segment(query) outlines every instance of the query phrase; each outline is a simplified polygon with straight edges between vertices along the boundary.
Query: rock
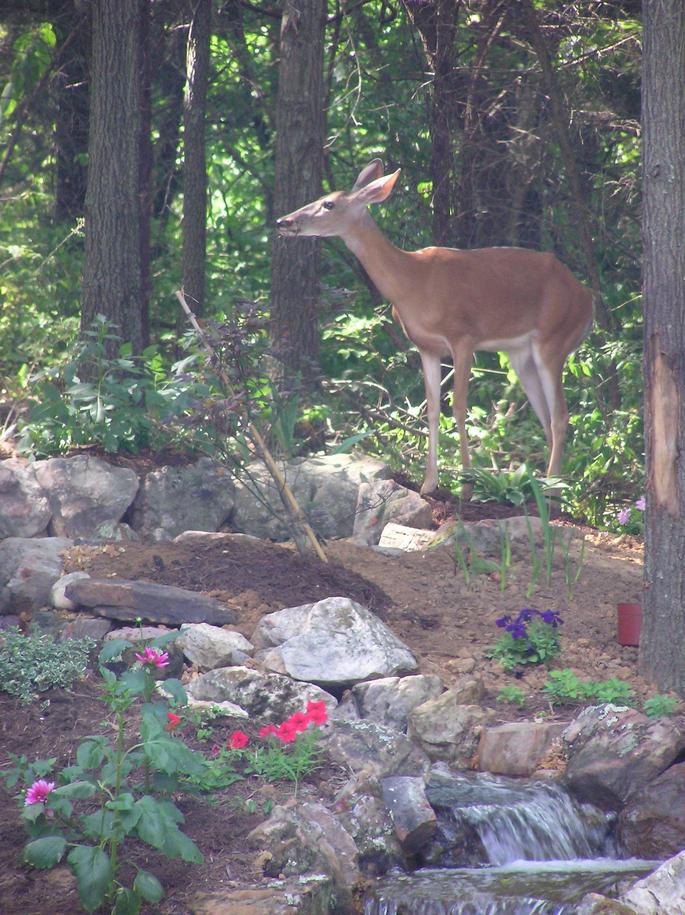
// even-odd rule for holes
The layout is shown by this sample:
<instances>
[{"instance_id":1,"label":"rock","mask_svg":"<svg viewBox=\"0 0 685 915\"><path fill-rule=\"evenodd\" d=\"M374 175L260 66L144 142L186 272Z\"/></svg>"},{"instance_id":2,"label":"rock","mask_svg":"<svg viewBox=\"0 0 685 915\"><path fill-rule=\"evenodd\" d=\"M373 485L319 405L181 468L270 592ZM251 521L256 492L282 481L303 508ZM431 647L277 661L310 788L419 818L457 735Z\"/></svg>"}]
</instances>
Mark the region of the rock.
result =
<instances>
[{"instance_id":1,"label":"rock","mask_svg":"<svg viewBox=\"0 0 685 915\"><path fill-rule=\"evenodd\" d=\"M461 703L457 692L449 689L440 696L426 702L411 712L408 721L408 736L417 741L432 760L440 759L456 763L458 766L468 768L472 762L483 728L494 718L494 711L475 705Z\"/></svg>"},{"instance_id":2,"label":"rock","mask_svg":"<svg viewBox=\"0 0 685 915\"><path fill-rule=\"evenodd\" d=\"M623 903L616 899L612 899L597 893L589 893L584 896L575 910L575 915L639 915L636 909Z\"/></svg>"},{"instance_id":3,"label":"rock","mask_svg":"<svg viewBox=\"0 0 685 915\"><path fill-rule=\"evenodd\" d=\"M544 542L544 526L540 518L533 516L516 516L505 519L487 519L476 522L465 522L457 521L444 525L433 538L428 547L443 546L457 542L463 546L473 547L480 556L500 560L502 544L505 535L509 540L512 552L515 558L530 558L530 536L538 548ZM566 529L552 525L551 529L556 537L570 536L562 532Z\"/></svg>"},{"instance_id":4,"label":"rock","mask_svg":"<svg viewBox=\"0 0 685 915\"><path fill-rule=\"evenodd\" d=\"M382 779L381 786L384 801L391 814L397 836L404 851L409 855L414 855L421 849L434 833L437 825L437 818L426 797L424 778L394 776Z\"/></svg>"},{"instance_id":5,"label":"rock","mask_svg":"<svg viewBox=\"0 0 685 915\"><path fill-rule=\"evenodd\" d=\"M35 463L36 478L47 494L52 514L49 530L52 535L74 538L92 538L100 525L119 522L135 497L139 485L138 478L132 469L111 466L98 458L84 455L69 458L55 458Z\"/></svg>"},{"instance_id":6,"label":"rock","mask_svg":"<svg viewBox=\"0 0 685 915\"><path fill-rule=\"evenodd\" d=\"M276 674L264 674L246 667L236 666L212 670L199 676L188 685L187 691L193 698L209 701L227 701L235 703L248 711L250 717L260 722L278 724L295 712L305 710L308 701L324 701L329 711L333 710L338 703L334 697L314 685L298 683L289 678Z\"/></svg>"},{"instance_id":7,"label":"rock","mask_svg":"<svg viewBox=\"0 0 685 915\"><path fill-rule=\"evenodd\" d=\"M60 577L52 586L50 590L50 604L56 609L75 610L77 606L73 601L66 597L65 588L71 583L80 579L89 578L89 574L83 571L75 571Z\"/></svg>"},{"instance_id":8,"label":"rock","mask_svg":"<svg viewBox=\"0 0 685 915\"><path fill-rule=\"evenodd\" d=\"M73 581L64 588L65 597L78 606L88 607L97 615L120 620L134 620L139 617L145 620L175 626L185 623L204 622L220 625L235 623L235 612L213 598L185 589L143 581L131 581L124 579L85 578Z\"/></svg>"},{"instance_id":9,"label":"rock","mask_svg":"<svg viewBox=\"0 0 685 915\"><path fill-rule=\"evenodd\" d=\"M373 678L390 676L416 669L417 662L410 650L370 611L347 598L338 597L325 599L314 604L284 609L263 617L253 634L252 641L257 646L273 645L278 647L258 652L257 657L267 668L285 673L297 680L317 683L325 687L342 687Z\"/></svg>"},{"instance_id":10,"label":"rock","mask_svg":"<svg viewBox=\"0 0 685 915\"><path fill-rule=\"evenodd\" d=\"M629 797L618 818L617 834L621 847L630 855L647 859L664 858L677 854L685 847L685 763L680 763L672 766L654 780L636 789Z\"/></svg>"},{"instance_id":11,"label":"rock","mask_svg":"<svg viewBox=\"0 0 685 915\"><path fill-rule=\"evenodd\" d=\"M52 515L47 495L36 478L34 464L15 458L0 461L0 503L2 507L0 514L0 540L11 537L28 538L44 535L47 531L48 525Z\"/></svg>"},{"instance_id":12,"label":"rock","mask_svg":"<svg viewBox=\"0 0 685 915\"><path fill-rule=\"evenodd\" d=\"M361 483L358 490L358 496L353 531L353 539L363 545L378 545L382 531L389 521L412 528L429 528L432 522L432 509L429 503L418 494L389 479Z\"/></svg>"},{"instance_id":13,"label":"rock","mask_svg":"<svg viewBox=\"0 0 685 915\"><path fill-rule=\"evenodd\" d=\"M431 543L435 535L433 531L420 529L389 522L384 526L377 545L373 548L385 555L401 557L403 553L423 550Z\"/></svg>"},{"instance_id":14,"label":"rock","mask_svg":"<svg viewBox=\"0 0 685 915\"><path fill-rule=\"evenodd\" d=\"M98 642L104 639L106 635L110 632L112 625L109 620L84 616L80 616L65 623L61 630L60 635L61 640L74 639L78 640L87 637L91 638Z\"/></svg>"},{"instance_id":15,"label":"rock","mask_svg":"<svg viewBox=\"0 0 685 915\"><path fill-rule=\"evenodd\" d=\"M235 486L227 468L207 457L202 457L196 463L183 466L166 466L147 474L136 497L132 511L132 525L142 536L156 541L171 540L181 533L189 530L215 532L224 524L233 511Z\"/></svg>"},{"instance_id":16,"label":"rock","mask_svg":"<svg viewBox=\"0 0 685 915\"><path fill-rule=\"evenodd\" d=\"M361 717L373 719L387 726L393 727L402 732L406 732L408 716L412 709L422 704L429 699L437 697L443 690L442 682L437 675L416 675L404 677L390 677L356 684L351 690Z\"/></svg>"},{"instance_id":17,"label":"rock","mask_svg":"<svg viewBox=\"0 0 685 915\"><path fill-rule=\"evenodd\" d=\"M357 848L359 869L365 876L372 877L384 874L391 868L403 864L405 860L405 855L399 843L390 814L385 804L371 794L358 792L356 782L343 794L348 800L343 802L339 801L336 807L338 819L353 839Z\"/></svg>"},{"instance_id":18,"label":"rock","mask_svg":"<svg viewBox=\"0 0 685 915\"><path fill-rule=\"evenodd\" d=\"M190 662L194 664L202 671L242 664L254 650L253 645L241 634L204 623L183 625L181 629L181 633L176 643Z\"/></svg>"},{"instance_id":19,"label":"rock","mask_svg":"<svg viewBox=\"0 0 685 915\"><path fill-rule=\"evenodd\" d=\"M626 801L630 794L661 774L685 748L685 734L675 718L653 719L634 709L622 708L608 704L584 709L562 735L568 751L565 781L572 792L604 809L617 809Z\"/></svg>"},{"instance_id":20,"label":"rock","mask_svg":"<svg viewBox=\"0 0 685 915\"><path fill-rule=\"evenodd\" d=\"M11 537L0 542L0 613L7 612L19 613L24 610L36 609L49 603L51 587L63 574L62 552L73 545L73 540L58 537L36 538L19 538Z\"/></svg>"},{"instance_id":21,"label":"rock","mask_svg":"<svg viewBox=\"0 0 685 915\"><path fill-rule=\"evenodd\" d=\"M636 882L626 893L622 893L619 897L620 902L633 907L639 915L673 915L685 912L685 850L668 860L647 877Z\"/></svg>"},{"instance_id":22,"label":"rock","mask_svg":"<svg viewBox=\"0 0 685 915\"><path fill-rule=\"evenodd\" d=\"M334 900L332 892L332 881L321 874L283 880L278 880L267 886L232 888L226 885L216 891L199 893L192 900L191 907L192 915L296 915L330 915L334 910Z\"/></svg>"},{"instance_id":23,"label":"rock","mask_svg":"<svg viewBox=\"0 0 685 915\"><path fill-rule=\"evenodd\" d=\"M503 724L495 727L487 727L482 732L478 749L479 769L495 774L515 776L531 776L547 753L555 739L559 738L566 726L564 722L541 722L523 721Z\"/></svg>"},{"instance_id":24,"label":"rock","mask_svg":"<svg viewBox=\"0 0 685 915\"><path fill-rule=\"evenodd\" d=\"M377 789L380 779L393 775L423 776L430 770L430 761L424 752L404 735L395 730L369 720L356 721L341 721L323 735L323 743L332 761L354 772L357 780L354 792L361 793L368 789Z\"/></svg>"},{"instance_id":25,"label":"rock","mask_svg":"<svg viewBox=\"0 0 685 915\"><path fill-rule=\"evenodd\" d=\"M371 458L356 458L350 455L338 454L305 459L298 458L281 465L286 479L313 529L323 538L352 536L359 487L362 482L390 477L391 473L387 465ZM243 532L264 539L285 540L291 537L291 526L285 512L275 483L261 461L247 465L243 478L246 482L239 481L236 486L235 509L232 519L233 526Z\"/></svg>"},{"instance_id":26,"label":"rock","mask_svg":"<svg viewBox=\"0 0 685 915\"><path fill-rule=\"evenodd\" d=\"M248 847L265 850L263 870L267 876L289 876L314 871L326 874L331 879L338 910L344 912L353 911L353 891L360 878L357 860L357 850L353 840L336 818L322 804L306 801L295 807L276 806L267 820L248 833L246 840Z\"/></svg>"}]
</instances>

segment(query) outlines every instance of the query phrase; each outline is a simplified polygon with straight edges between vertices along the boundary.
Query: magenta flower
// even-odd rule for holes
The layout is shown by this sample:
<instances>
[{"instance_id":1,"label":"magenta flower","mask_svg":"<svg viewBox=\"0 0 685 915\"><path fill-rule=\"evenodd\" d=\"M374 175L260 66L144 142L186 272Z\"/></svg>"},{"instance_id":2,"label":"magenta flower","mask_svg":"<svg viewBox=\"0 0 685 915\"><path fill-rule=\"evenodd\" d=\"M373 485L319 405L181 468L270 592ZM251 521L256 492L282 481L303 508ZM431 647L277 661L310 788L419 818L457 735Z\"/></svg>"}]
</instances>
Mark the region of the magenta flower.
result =
<instances>
[{"instance_id":1,"label":"magenta flower","mask_svg":"<svg viewBox=\"0 0 685 915\"><path fill-rule=\"evenodd\" d=\"M617 516L618 522L622 525L626 524L630 519L630 508L625 508L618 511Z\"/></svg>"},{"instance_id":2,"label":"magenta flower","mask_svg":"<svg viewBox=\"0 0 685 915\"><path fill-rule=\"evenodd\" d=\"M40 803L45 804L48 796L55 788L55 783L47 781L43 779L39 779L32 784L27 790L24 804L27 806Z\"/></svg>"},{"instance_id":3,"label":"magenta flower","mask_svg":"<svg viewBox=\"0 0 685 915\"><path fill-rule=\"evenodd\" d=\"M645 498L646 497L642 496L636 500L635 505L636 509L644 513L646 507Z\"/></svg>"},{"instance_id":4,"label":"magenta flower","mask_svg":"<svg viewBox=\"0 0 685 915\"><path fill-rule=\"evenodd\" d=\"M152 647L146 646L144 650L143 654L136 653L135 658L143 664L147 664L159 668L165 667L169 664L168 653Z\"/></svg>"}]
</instances>

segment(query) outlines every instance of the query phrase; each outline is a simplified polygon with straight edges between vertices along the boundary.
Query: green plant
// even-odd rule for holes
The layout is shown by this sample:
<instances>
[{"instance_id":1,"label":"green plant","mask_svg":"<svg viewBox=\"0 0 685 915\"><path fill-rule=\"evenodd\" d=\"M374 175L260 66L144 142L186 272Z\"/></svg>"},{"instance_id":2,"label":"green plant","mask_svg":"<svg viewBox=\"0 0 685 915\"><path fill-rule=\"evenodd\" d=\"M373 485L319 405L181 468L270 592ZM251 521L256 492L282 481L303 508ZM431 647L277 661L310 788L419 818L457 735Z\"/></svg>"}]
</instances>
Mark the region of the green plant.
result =
<instances>
[{"instance_id":1,"label":"green plant","mask_svg":"<svg viewBox=\"0 0 685 915\"><path fill-rule=\"evenodd\" d=\"M583 681L569 668L550 672L548 679L544 685L543 690L546 696L552 704L563 704L590 701L620 705L631 705L633 701L633 691L629 684L616 678L610 678L604 681Z\"/></svg>"},{"instance_id":2,"label":"green plant","mask_svg":"<svg viewBox=\"0 0 685 915\"><path fill-rule=\"evenodd\" d=\"M663 694L657 694L643 702L643 709L646 715L653 717L670 716L675 712L680 702L674 697Z\"/></svg>"},{"instance_id":3,"label":"green plant","mask_svg":"<svg viewBox=\"0 0 685 915\"><path fill-rule=\"evenodd\" d=\"M118 677L104 665L132 644L120 639L108 643L99 655L103 680L103 701L107 704L112 720L113 739L100 735L87 736L76 750L75 763L52 775L55 758L29 763L25 757L14 757L14 767L3 775L10 789L22 782L25 789L19 796L24 826L30 837L22 855L25 862L39 869L51 869L65 858L76 877L81 904L88 913L106 906L117 915L136 915L144 902L158 903L164 892L158 878L132 860L125 862L136 870L131 887L122 885L121 876L128 839L134 838L173 859L199 863L204 859L194 842L178 828L185 818L167 794L182 787L186 778L198 775L205 767L205 759L172 734L182 720L164 701L154 699L157 671L168 664L168 654L161 649L176 633L157 639L136 656L139 663ZM133 705L141 699L139 736L131 743L127 742L127 725ZM187 701L179 680L166 679L163 686L178 704Z\"/></svg>"},{"instance_id":4,"label":"green plant","mask_svg":"<svg viewBox=\"0 0 685 915\"><path fill-rule=\"evenodd\" d=\"M35 632L24 636L17 627L10 627L0 635L0 689L18 698L25 704L31 702L36 693L57 687L68 688L85 674L88 663L89 654L95 647L95 641L88 637L57 642L52 635Z\"/></svg>"},{"instance_id":5,"label":"green plant","mask_svg":"<svg viewBox=\"0 0 685 915\"><path fill-rule=\"evenodd\" d=\"M630 505L619 510L616 515L616 519L622 530L628 533L641 535L644 530L644 514L646 506L644 495Z\"/></svg>"},{"instance_id":6,"label":"green plant","mask_svg":"<svg viewBox=\"0 0 685 915\"><path fill-rule=\"evenodd\" d=\"M571 546L574 538L570 536L566 536L562 541L564 579L566 584L567 596L570 602L573 597L574 591L582 573L584 565L586 541L584 534L580 539L580 545L577 557L574 561L571 555Z\"/></svg>"},{"instance_id":7,"label":"green plant","mask_svg":"<svg viewBox=\"0 0 685 915\"><path fill-rule=\"evenodd\" d=\"M524 462L514 470L508 471L497 469L488 469L480 467L472 467L459 474L460 481L471 488L472 498L475 501L507 503L516 506L523 506L528 501L535 497L534 483L548 488L558 488L565 485L558 479L546 479L538 482Z\"/></svg>"},{"instance_id":8,"label":"green plant","mask_svg":"<svg viewBox=\"0 0 685 915\"><path fill-rule=\"evenodd\" d=\"M520 707L525 704L525 694L522 688L515 686L506 686L500 690L497 696L498 701L502 701L514 704Z\"/></svg>"},{"instance_id":9,"label":"green plant","mask_svg":"<svg viewBox=\"0 0 685 915\"><path fill-rule=\"evenodd\" d=\"M506 630L490 651L489 656L497 659L505 670L511 670L521 665L547 663L560 652L558 627L563 623L560 613L550 610L541 612L533 608L523 608L514 619L509 615L504 615L496 620L496 625Z\"/></svg>"},{"instance_id":10,"label":"green plant","mask_svg":"<svg viewBox=\"0 0 685 915\"><path fill-rule=\"evenodd\" d=\"M473 576L484 574L488 575L498 570L498 565L494 561L481 556L476 548L472 535L460 518L455 534L454 541L455 561L464 576L466 586L469 587Z\"/></svg>"},{"instance_id":11,"label":"green plant","mask_svg":"<svg viewBox=\"0 0 685 915\"><path fill-rule=\"evenodd\" d=\"M610 703L616 705L633 705L633 690L631 686L617 678L613 677L603 681L591 682L587 685L590 693L590 698L601 703Z\"/></svg>"}]
</instances>

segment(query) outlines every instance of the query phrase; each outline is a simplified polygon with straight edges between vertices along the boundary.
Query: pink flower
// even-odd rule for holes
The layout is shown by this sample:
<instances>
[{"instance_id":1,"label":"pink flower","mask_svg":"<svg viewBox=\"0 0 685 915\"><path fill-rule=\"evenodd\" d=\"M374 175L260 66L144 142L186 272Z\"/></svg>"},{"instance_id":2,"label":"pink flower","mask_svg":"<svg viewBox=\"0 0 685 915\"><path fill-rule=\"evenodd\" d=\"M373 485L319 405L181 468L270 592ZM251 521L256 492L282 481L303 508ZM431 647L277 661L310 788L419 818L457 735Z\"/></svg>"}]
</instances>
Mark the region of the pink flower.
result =
<instances>
[{"instance_id":1,"label":"pink flower","mask_svg":"<svg viewBox=\"0 0 685 915\"><path fill-rule=\"evenodd\" d=\"M268 724L260 729L259 736L264 738L270 735L277 735L277 730L276 726L272 724Z\"/></svg>"},{"instance_id":2,"label":"pink flower","mask_svg":"<svg viewBox=\"0 0 685 915\"><path fill-rule=\"evenodd\" d=\"M230 749L237 750L244 748L249 741L248 735L240 731L235 731L230 736L227 742L227 745Z\"/></svg>"},{"instance_id":3,"label":"pink flower","mask_svg":"<svg viewBox=\"0 0 685 915\"><path fill-rule=\"evenodd\" d=\"M625 508L620 510L617 514L617 518L619 523L623 525L627 523L630 519L630 508Z\"/></svg>"},{"instance_id":4,"label":"pink flower","mask_svg":"<svg viewBox=\"0 0 685 915\"><path fill-rule=\"evenodd\" d=\"M644 513L646 506L645 498L646 497L642 496L635 501L635 508L640 511Z\"/></svg>"},{"instance_id":5,"label":"pink flower","mask_svg":"<svg viewBox=\"0 0 685 915\"><path fill-rule=\"evenodd\" d=\"M161 650L147 646L144 650L143 654L136 653L135 658L143 664L147 664L159 668L166 667L169 663L169 657L167 652L162 652Z\"/></svg>"},{"instance_id":6,"label":"pink flower","mask_svg":"<svg viewBox=\"0 0 685 915\"><path fill-rule=\"evenodd\" d=\"M211 758L215 758L220 755L221 749L221 748L217 743L213 744L210 750L210 756Z\"/></svg>"},{"instance_id":7,"label":"pink flower","mask_svg":"<svg viewBox=\"0 0 685 915\"><path fill-rule=\"evenodd\" d=\"M40 803L45 804L48 796L55 788L55 783L47 781L43 779L39 779L32 784L27 790L24 804L27 806Z\"/></svg>"},{"instance_id":8,"label":"pink flower","mask_svg":"<svg viewBox=\"0 0 685 915\"><path fill-rule=\"evenodd\" d=\"M287 723L291 725L297 732L306 730L311 720L309 716L302 712L296 712L287 719Z\"/></svg>"},{"instance_id":9,"label":"pink flower","mask_svg":"<svg viewBox=\"0 0 685 915\"><path fill-rule=\"evenodd\" d=\"M297 738L297 732L294 726L288 720L280 724L276 731L276 735L282 742L287 743L294 742Z\"/></svg>"},{"instance_id":10,"label":"pink flower","mask_svg":"<svg viewBox=\"0 0 685 915\"><path fill-rule=\"evenodd\" d=\"M310 722L316 725L321 725L326 723L328 719L326 705L324 701L320 700L321 701L309 701L307 704L306 714Z\"/></svg>"}]
</instances>

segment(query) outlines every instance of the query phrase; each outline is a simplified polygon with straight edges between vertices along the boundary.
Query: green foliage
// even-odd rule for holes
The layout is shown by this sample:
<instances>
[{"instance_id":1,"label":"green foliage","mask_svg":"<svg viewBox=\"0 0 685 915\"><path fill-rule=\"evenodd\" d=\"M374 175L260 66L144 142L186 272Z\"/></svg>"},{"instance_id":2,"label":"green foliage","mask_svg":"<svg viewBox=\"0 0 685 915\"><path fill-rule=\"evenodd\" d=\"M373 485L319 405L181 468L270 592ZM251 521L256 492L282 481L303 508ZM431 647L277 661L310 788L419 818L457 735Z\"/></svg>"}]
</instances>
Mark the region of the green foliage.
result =
<instances>
[{"instance_id":1,"label":"green foliage","mask_svg":"<svg viewBox=\"0 0 685 915\"><path fill-rule=\"evenodd\" d=\"M538 482L527 465L523 463L513 471L491 470L479 467L474 467L462 472L459 476L460 480L471 487L473 500L485 502L490 501L518 506L522 506L535 498L535 484L548 488L564 488L566 484L562 480L544 479Z\"/></svg>"},{"instance_id":2,"label":"green foliage","mask_svg":"<svg viewBox=\"0 0 685 915\"><path fill-rule=\"evenodd\" d=\"M268 746L255 749L248 764L247 772L263 778L270 782L282 780L298 783L321 766L323 752L319 742L319 730L315 726L300 734L292 744L285 745L272 740Z\"/></svg>"},{"instance_id":3,"label":"green foliage","mask_svg":"<svg viewBox=\"0 0 685 915\"><path fill-rule=\"evenodd\" d=\"M76 878L82 909L91 913L106 905L111 913L138 913L144 902L158 903L164 892L157 877L124 858L133 838L171 858L199 864L204 859L194 842L180 830L184 817L174 803L162 794L182 788L184 779L198 776L205 768L205 759L170 733L171 717L166 703L153 699L156 686L155 671L167 664L167 655L151 642L140 666L126 670L119 678L104 665L100 669L104 681L103 698L111 716L113 737L97 735L86 737L76 750L75 763L61 770L48 781L56 759L28 762L25 757L13 757L14 766L3 774L9 788L21 783L26 787L18 798L23 822L30 839L23 851L23 861L37 868L50 869L65 858ZM138 741L127 747L126 726L132 706L142 699ZM121 639L99 654L103 665L131 644ZM131 887L121 884L122 865L133 866L135 876ZM165 680L165 688L185 701L185 694L179 681Z\"/></svg>"},{"instance_id":4,"label":"green foliage","mask_svg":"<svg viewBox=\"0 0 685 915\"><path fill-rule=\"evenodd\" d=\"M522 688L515 686L506 686L500 690L497 696L498 701L503 701L522 707L525 703L525 694Z\"/></svg>"},{"instance_id":5,"label":"green foliage","mask_svg":"<svg viewBox=\"0 0 685 915\"><path fill-rule=\"evenodd\" d=\"M548 663L561 651L559 640L559 626L562 622L560 615L556 612L550 610L541 612L531 608L523 608L514 619L509 614L498 618L495 625L506 630L489 653L489 657L497 659L505 670L510 671L522 665Z\"/></svg>"},{"instance_id":6,"label":"green foliage","mask_svg":"<svg viewBox=\"0 0 685 915\"><path fill-rule=\"evenodd\" d=\"M655 718L665 716L669 716L675 713L679 705L679 700L674 697L664 694L656 694L643 702L643 709L646 715Z\"/></svg>"},{"instance_id":7,"label":"green foliage","mask_svg":"<svg viewBox=\"0 0 685 915\"><path fill-rule=\"evenodd\" d=\"M546 696L552 704L566 704L580 702L588 702L609 703L617 705L628 706L633 704L633 691L630 685L617 678L613 677L603 681L583 681L570 669L566 669L551 671L543 689Z\"/></svg>"},{"instance_id":8,"label":"green foliage","mask_svg":"<svg viewBox=\"0 0 685 915\"><path fill-rule=\"evenodd\" d=\"M95 641L88 637L55 642L53 635L34 633L24 636L17 627L10 627L0 635L0 690L20 699L23 704L29 704L37 693L58 687L68 688L85 674L88 663L89 653L95 648Z\"/></svg>"}]
</instances>

